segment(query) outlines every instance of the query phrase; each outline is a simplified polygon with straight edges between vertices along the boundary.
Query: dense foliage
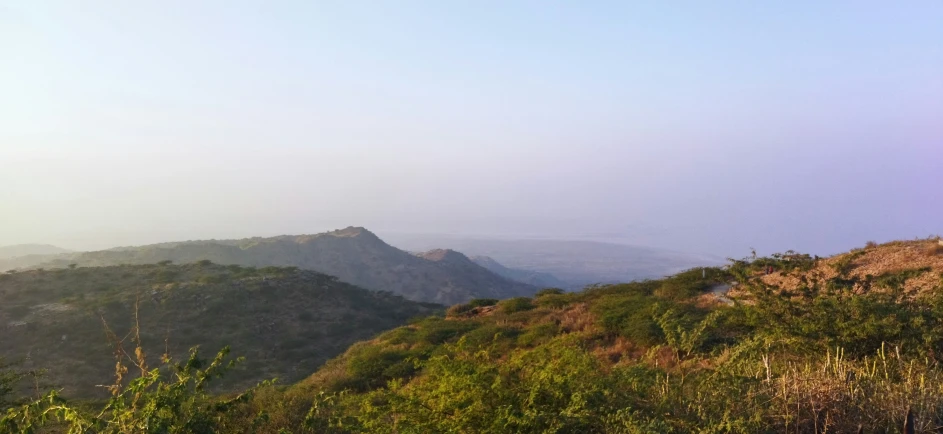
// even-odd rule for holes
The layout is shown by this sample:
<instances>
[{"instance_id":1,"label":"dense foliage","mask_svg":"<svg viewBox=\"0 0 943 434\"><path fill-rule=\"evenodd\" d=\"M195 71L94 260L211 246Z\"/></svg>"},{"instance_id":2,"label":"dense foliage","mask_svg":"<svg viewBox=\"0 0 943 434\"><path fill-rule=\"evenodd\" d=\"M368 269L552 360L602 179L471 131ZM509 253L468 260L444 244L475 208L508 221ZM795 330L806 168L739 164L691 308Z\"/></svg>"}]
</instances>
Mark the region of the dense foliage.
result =
<instances>
[{"instance_id":1,"label":"dense foliage","mask_svg":"<svg viewBox=\"0 0 943 434\"><path fill-rule=\"evenodd\" d=\"M411 318L442 311L442 306L411 302L393 294L356 288L327 275L288 267L255 267L226 266L204 261L192 264L162 264L42 270L0 274L0 357L22 361L22 370L47 369L46 380L62 388L62 395L74 398L103 398L108 395L97 385L107 382L111 374L110 349L103 323L116 330L130 330L136 313L141 326L142 345L149 353L167 353L182 359L193 345L217 349L229 345L247 357L247 361L231 373L222 390L236 390L275 376L286 383L300 380L356 342L404 324Z\"/></svg>"},{"instance_id":2,"label":"dense foliage","mask_svg":"<svg viewBox=\"0 0 943 434\"><path fill-rule=\"evenodd\" d=\"M732 261L728 267L690 270L662 280L592 287L577 293L548 290L530 299L478 300L451 308L447 317L426 317L357 344L304 381L290 386L261 385L248 394L219 397L196 393L192 407L215 432L408 433L702 433L857 432L899 432L910 409L916 433L938 432L943 423L943 275L939 267L890 268L877 275L855 273L862 255L827 260L789 253L770 257ZM735 281L729 299L711 293ZM932 290L915 292L913 282L932 283ZM795 283L781 285L766 277L771 273ZM142 426L129 432L175 432ZM19 418L29 406L9 412Z\"/></svg>"}]
</instances>

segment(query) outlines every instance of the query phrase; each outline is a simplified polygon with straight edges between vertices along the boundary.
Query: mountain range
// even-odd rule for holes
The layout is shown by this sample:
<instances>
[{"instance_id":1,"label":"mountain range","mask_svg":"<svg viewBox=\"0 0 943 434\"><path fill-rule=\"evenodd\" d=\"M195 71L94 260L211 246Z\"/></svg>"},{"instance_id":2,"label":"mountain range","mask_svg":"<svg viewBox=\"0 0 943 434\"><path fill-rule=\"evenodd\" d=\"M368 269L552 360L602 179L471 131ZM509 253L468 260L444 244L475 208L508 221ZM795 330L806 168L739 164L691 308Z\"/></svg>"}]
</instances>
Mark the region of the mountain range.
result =
<instances>
[{"instance_id":1,"label":"mountain range","mask_svg":"<svg viewBox=\"0 0 943 434\"><path fill-rule=\"evenodd\" d=\"M270 266L292 266L336 276L342 281L368 289L388 291L416 301L455 304L475 298L503 298L532 295L539 288L503 277L477 264L459 252L434 250L424 254L412 254L389 245L367 229L356 227L348 228L314 235L285 236L231 240L188 241L157 244L137 247L125 247L93 252L67 253L49 256L35 255L0 262L0 269L23 268L62 268L73 264L82 267L128 264L151 264L166 261L180 264L206 260L221 264L261 267Z\"/></svg>"},{"instance_id":2,"label":"mountain range","mask_svg":"<svg viewBox=\"0 0 943 434\"><path fill-rule=\"evenodd\" d=\"M502 275L542 286L554 286L574 290L598 283L617 283L648 279L657 279L695 267L721 265L725 263L724 258L709 255L688 253L642 246L582 240L530 239L505 239L452 235L384 233L383 238L397 247L414 251L420 251L435 248L450 248L461 252L473 258L484 256L510 269L542 274L527 276L516 271L510 274L504 274L489 264L489 260L483 259L476 262ZM552 275L557 283L546 285L552 281L545 281L547 274Z\"/></svg>"},{"instance_id":3,"label":"mountain range","mask_svg":"<svg viewBox=\"0 0 943 434\"><path fill-rule=\"evenodd\" d=\"M19 244L21 245L0 246L0 260L35 255L52 255L71 252L69 250L54 246L43 244Z\"/></svg>"}]
</instances>

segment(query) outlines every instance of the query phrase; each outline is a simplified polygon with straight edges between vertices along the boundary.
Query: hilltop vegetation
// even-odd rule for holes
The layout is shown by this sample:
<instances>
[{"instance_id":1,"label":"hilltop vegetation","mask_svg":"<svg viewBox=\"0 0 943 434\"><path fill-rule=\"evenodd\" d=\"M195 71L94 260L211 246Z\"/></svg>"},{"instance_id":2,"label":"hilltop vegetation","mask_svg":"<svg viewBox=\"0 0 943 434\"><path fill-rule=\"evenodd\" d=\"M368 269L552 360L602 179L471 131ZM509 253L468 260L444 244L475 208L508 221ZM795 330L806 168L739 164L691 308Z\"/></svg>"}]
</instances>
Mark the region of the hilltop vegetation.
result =
<instances>
[{"instance_id":1,"label":"hilltop vegetation","mask_svg":"<svg viewBox=\"0 0 943 434\"><path fill-rule=\"evenodd\" d=\"M445 316L428 316L354 345L306 379L288 387L261 385L240 398L203 396L201 402L225 401L225 414L213 413L212 429L220 432L407 433L451 432L474 433L704 433L853 432L897 432L912 409L914 432L935 433L943 422L943 268L937 265L942 252L933 240L873 246L860 253L824 259L793 253L732 261L728 267L692 269L666 279L590 287L574 294L548 288L531 298L479 299L450 307ZM860 276L852 271L858 258L893 256L900 246L923 255L910 266L900 261ZM735 282L728 299L713 292ZM773 279L796 280L797 285L774 285ZM138 418L146 414L145 408L128 410ZM13 411L11 418L25 420L25 413ZM913 291L914 282L932 282ZM830 266L835 275L816 273Z\"/></svg>"},{"instance_id":2,"label":"hilltop vegetation","mask_svg":"<svg viewBox=\"0 0 943 434\"><path fill-rule=\"evenodd\" d=\"M488 297L501 298L533 294L537 288L499 276L470 261L434 261L393 248L365 228L350 228L316 235L286 236L237 240L221 240L178 242L63 255L59 255L39 264L34 260L21 266L63 268L71 264L87 267L127 264L151 264L168 260L177 263L189 263L208 259L219 264L264 267L270 266L293 267L320 272L337 277L342 281L368 289L394 292L411 300L447 304L463 302L473 298Z\"/></svg>"},{"instance_id":3,"label":"hilltop vegetation","mask_svg":"<svg viewBox=\"0 0 943 434\"><path fill-rule=\"evenodd\" d=\"M228 345L237 349L248 361L229 376L228 388L239 388L276 377L288 383L302 378L355 342L402 324L411 317L428 315L441 309L438 305L412 302L390 293L365 290L320 273L283 267L255 268L219 265L207 261L184 265L163 264L39 270L0 274L0 355L12 361L29 357L23 369L47 369L45 380L62 388L63 395L75 397L107 397L106 391L96 385L108 383L113 372L113 349L105 328L123 338L133 326L137 312L144 351L149 354L165 354L184 359L190 347L200 345L214 351Z\"/></svg>"}]
</instances>

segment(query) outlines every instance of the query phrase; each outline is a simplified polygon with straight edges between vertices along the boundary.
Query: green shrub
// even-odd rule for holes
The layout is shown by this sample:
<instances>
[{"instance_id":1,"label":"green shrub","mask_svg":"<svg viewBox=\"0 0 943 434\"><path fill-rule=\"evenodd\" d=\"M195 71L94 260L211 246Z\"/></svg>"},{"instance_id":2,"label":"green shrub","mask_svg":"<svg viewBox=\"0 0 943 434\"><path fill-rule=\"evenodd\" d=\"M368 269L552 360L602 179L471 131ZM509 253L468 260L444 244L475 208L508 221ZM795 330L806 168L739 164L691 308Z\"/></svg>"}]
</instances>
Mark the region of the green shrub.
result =
<instances>
[{"instance_id":1,"label":"green shrub","mask_svg":"<svg viewBox=\"0 0 943 434\"><path fill-rule=\"evenodd\" d=\"M474 308L467 303L465 304L459 304L452 306L447 309L447 316L459 316L472 310Z\"/></svg>"},{"instance_id":2,"label":"green shrub","mask_svg":"<svg viewBox=\"0 0 943 434\"><path fill-rule=\"evenodd\" d=\"M517 338L517 343L522 346L535 346L547 342L558 334L560 329L558 325L554 323L543 323L529 328Z\"/></svg>"},{"instance_id":3,"label":"green shrub","mask_svg":"<svg viewBox=\"0 0 943 434\"><path fill-rule=\"evenodd\" d=\"M225 275L205 275L197 279L198 282L202 284L219 284L224 282L227 280Z\"/></svg>"},{"instance_id":4,"label":"green shrub","mask_svg":"<svg viewBox=\"0 0 943 434\"><path fill-rule=\"evenodd\" d=\"M653 345L661 342L663 337L660 328L655 319L656 300L650 297L638 295L610 295L597 300L592 306L592 310L599 320L605 331L622 336L640 345Z\"/></svg>"},{"instance_id":5,"label":"green shrub","mask_svg":"<svg viewBox=\"0 0 943 434\"><path fill-rule=\"evenodd\" d=\"M410 355L407 351L394 349L387 349L376 346L364 346L349 358L347 365L347 371L348 377L345 382L344 386L357 390L366 390L385 385L387 381L399 375L407 375L412 372L405 368L403 363Z\"/></svg>"},{"instance_id":6,"label":"green shrub","mask_svg":"<svg viewBox=\"0 0 943 434\"><path fill-rule=\"evenodd\" d=\"M707 289L707 285L703 282L697 282L693 283L670 279L667 279L659 288L655 290L654 295L660 298L671 300L683 300L700 294Z\"/></svg>"},{"instance_id":7,"label":"green shrub","mask_svg":"<svg viewBox=\"0 0 943 434\"><path fill-rule=\"evenodd\" d=\"M433 317L419 324L418 336L421 341L430 344L440 344L457 338L467 332L477 327L478 323L470 321L463 321L447 320Z\"/></svg>"},{"instance_id":8,"label":"green shrub","mask_svg":"<svg viewBox=\"0 0 943 434\"><path fill-rule=\"evenodd\" d=\"M498 303L498 308L502 313L509 314L530 310L534 308L534 306L530 298L524 297L516 297L514 298L504 300Z\"/></svg>"},{"instance_id":9,"label":"green shrub","mask_svg":"<svg viewBox=\"0 0 943 434\"><path fill-rule=\"evenodd\" d=\"M483 299L474 299L468 302L467 305L473 308L475 307L479 307L492 306L497 304L500 301L496 299L481 298Z\"/></svg>"},{"instance_id":10,"label":"green shrub","mask_svg":"<svg viewBox=\"0 0 943 434\"><path fill-rule=\"evenodd\" d=\"M549 295L560 295L565 293L564 289L556 288L546 288L540 290L535 294L535 298L538 298Z\"/></svg>"},{"instance_id":11,"label":"green shrub","mask_svg":"<svg viewBox=\"0 0 943 434\"><path fill-rule=\"evenodd\" d=\"M501 326L493 324L489 324L470 331L464 335L465 342L474 347L478 347L487 346L499 339L513 340L520 332L518 329L509 327Z\"/></svg>"},{"instance_id":12,"label":"green shrub","mask_svg":"<svg viewBox=\"0 0 943 434\"><path fill-rule=\"evenodd\" d=\"M575 294L548 294L537 297L534 301L537 306L545 308L558 309L566 306L572 303L575 297Z\"/></svg>"}]
</instances>

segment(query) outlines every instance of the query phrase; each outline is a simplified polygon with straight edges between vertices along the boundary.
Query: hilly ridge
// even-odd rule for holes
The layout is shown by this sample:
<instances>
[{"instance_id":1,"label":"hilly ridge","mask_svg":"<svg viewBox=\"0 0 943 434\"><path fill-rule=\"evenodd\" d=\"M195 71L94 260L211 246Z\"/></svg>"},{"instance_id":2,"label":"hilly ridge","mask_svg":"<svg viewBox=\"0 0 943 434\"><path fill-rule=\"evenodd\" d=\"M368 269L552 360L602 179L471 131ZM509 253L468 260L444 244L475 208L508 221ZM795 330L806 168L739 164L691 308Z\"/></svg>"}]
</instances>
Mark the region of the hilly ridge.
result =
<instances>
[{"instance_id":1,"label":"hilly ridge","mask_svg":"<svg viewBox=\"0 0 943 434\"><path fill-rule=\"evenodd\" d=\"M725 267L696 268L662 279L591 287L579 292L543 290L534 297L503 300L477 300L449 308L446 318L429 317L354 345L300 383L271 399L298 403L298 414L280 413L266 433L300 420L306 405L313 401L321 424L344 424L337 432L423 433L428 432L509 433L578 432L585 433L790 432L847 432L898 432L905 419L920 433L935 432L943 423L943 372L939 350L943 342L943 245L935 239L873 245L828 259L790 253L732 261ZM731 304L722 302L712 288L736 282ZM273 401L258 400L244 414L253 415Z\"/></svg>"},{"instance_id":2,"label":"hilly ridge","mask_svg":"<svg viewBox=\"0 0 943 434\"><path fill-rule=\"evenodd\" d=\"M452 304L482 297L505 298L533 294L538 288L502 277L472 262L438 261L411 254L391 246L366 229L357 226L321 234L233 240L189 241L61 255L33 267L63 267L73 264L85 267L124 264L150 264L168 260L177 263L188 263L207 259L216 263L258 267L271 266L292 266L316 271L338 277L342 281L369 289L389 291L417 301Z\"/></svg>"},{"instance_id":3,"label":"hilly ridge","mask_svg":"<svg viewBox=\"0 0 943 434\"><path fill-rule=\"evenodd\" d=\"M189 422L194 411L203 416L207 432L283 433L294 432L421 434L433 432L494 433L650 433L729 432L744 433L898 432L905 419L910 433L935 433L943 423L943 268L943 244L935 239L869 245L828 259L792 252L730 261L725 267L698 267L661 279L591 286L575 293L549 287L528 298L476 299L450 307L444 316L433 307L347 286L331 288L334 278L293 268L254 269L203 262L184 266L156 265L34 271L0 275L0 289L16 289L11 306L0 306L13 328L34 334L14 335L21 350L43 351L43 357L62 358L74 335L92 330L68 319L80 312L126 312L134 299L154 303L143 314L149 327L167 327L189 340L184 330L195 323L200 338L214 346L237 341L233 352L246 354L250 364L233 373L239 388L252 379L279 373L294 382L307 370L311 375L287 387L264 384L238 395L176 394L172 374L144 394L126 387L119 401L135 407L124 414L144 421L159 407L169 421ZM369 335L340 352L339 345L327 347L336 357L309 371L315 350L304 345L335 332L345 337ZM467 265L470 259L454 251L440 249L421 254L422 259L444 265ZM28 424L31 414L58 404L54 395L8 414ZM392 310L400 326L380 332L360 325L381 325L377 313ZM70 360L54 367L87 376L92 368ZM94 289L112 280L130 284L136 290ZM159 314L166 302L169 312L190 312L169 320ZM318 314L305 318L301 314L320 307ZM70 284L76 276L84 276L83 285ZM118 331L130 324L110 321ZM96 350L92 344L68 352ZM734 286L724 297L716 289ZM405 322L400 319L417 310L419 314ZM147 284L134 286L134 275ZM324 318L312 328L305 323ZM151 333L145 343L161 338Z\"/></svg>"},{"instance_id":4,"label":"hilly ridge","mask_svg":"<svg viewBox=\"0 0 943 434\"><path fill-rule=\"evenodd\" d=\"M45 244L19 244L21 245L0 246L0 259L7 259L27 256L40 255L50 255L66 253L71 251L56 246Z\"/></svg>"},{"instance_id":5,"label":"hilly ridge","mask_svg":"<svg viewBox=\"0 0 943 434\"><path fill-rule=\"evenodd\" d=\"M46 381L63 388L65 396L102 397L104 392L97 384L109 384L113 376L113 350L106 336L105 325L122 337L133 327L135 314L139 315L141 337L147 353L158 355L166 351L178 357L197 344L210 353L228 345L248 360L227 385L239 389L275 377L288 384L305 376L356 341L372 337L376 333L405 323L409 318L441 312L442 306L409 301L391 293L365 290L317 272L285 267L250 268L204 262L191 264L132 265L17 272L0 275L0 357L15 360L28 356L27 369L47 369Z\"/></svg>"}]
</instances>

